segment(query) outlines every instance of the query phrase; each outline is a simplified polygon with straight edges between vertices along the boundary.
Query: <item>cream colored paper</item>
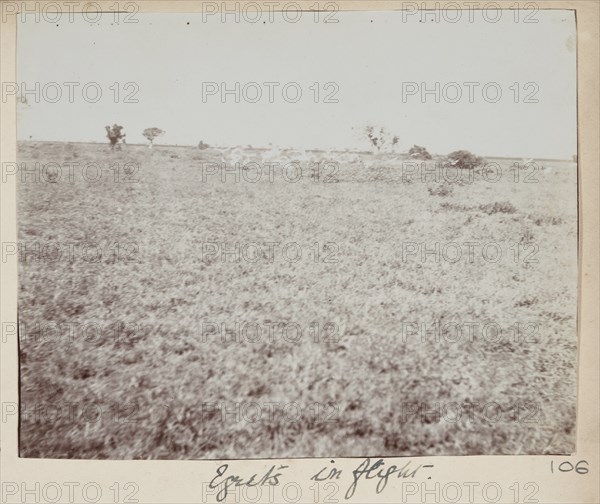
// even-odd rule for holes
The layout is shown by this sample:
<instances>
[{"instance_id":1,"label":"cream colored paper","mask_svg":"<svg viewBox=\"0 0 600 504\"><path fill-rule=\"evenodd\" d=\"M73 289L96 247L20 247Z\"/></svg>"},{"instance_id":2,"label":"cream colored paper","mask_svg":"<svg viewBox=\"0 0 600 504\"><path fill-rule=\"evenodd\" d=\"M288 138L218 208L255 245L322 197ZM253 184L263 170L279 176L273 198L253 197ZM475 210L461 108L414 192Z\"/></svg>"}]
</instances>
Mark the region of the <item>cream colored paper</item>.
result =
<instances>
[{"instance_id":1,"label":"cream colored paper","mask_svg":"<svg viewBox=\"0 0 600 504\"><path fill-rule=\"evenodd\" d=\"M575 9L577 14L580 247L579 370L577 453L572 456L414 457L413 464L432 464L425 477L408 480L390 479L384 491L376 493L376 480L360 482L350 502L370 503L399 502L492 502L599 503L598 474L600 465L598 436L599 358L598 235L598 170L599 62L598 46L599 4L595 1L537 1L539 9ZM222 461L118 461L18 459L18 416L13 414L12 405L18 402L18 349L16 340L11 339L1 345L1 388L3 411L1 427L1 479L7 502L108 502L173 503L215 502L216 492L208 487ZM248 479L253 473L263 474L273 465L288 465L278 487L263 487L260 500L252 489L232 493L226 502L344 502L344 495L353 482L352 472L363 459L335 459L335 467L343 473L339 479L315 484L311 477L330 463L328 459L263 460L229 461L230 472ZM17 320L17 266L15 258L2 263L1 317L3 326ZM15 16L11 15L1 23L1 82L15 82L16 27ZM1 157L3 163L16 161L16 102L14 97L1 104ZM16 242L16 184L13 178L1 185L1 238L3 243ZM135 1L141 12L201 12L201 3L189 1ZM337 1L340 10L389 10L403 8L402 2L374 1ZM558 471L558 466L566 460L574 465L586 460L587 474ZM8 2L33 10L38 5L51 9L52 2ZM435 8L439 2L404 2L420 8ZM385 463L404 465L408 459L390 460ZM115 2L97 2L108 10ZM516 2L497 2L510 9ZM57 487L61 492L61 500L54 500ZM451 2L467 9L465 2ZM308 9L312 2L303 2L302 6ZM228 8L235 8L234 2L228 2ZM461 497L455 500L458 487Z\"/></svg>"}]
</instances>

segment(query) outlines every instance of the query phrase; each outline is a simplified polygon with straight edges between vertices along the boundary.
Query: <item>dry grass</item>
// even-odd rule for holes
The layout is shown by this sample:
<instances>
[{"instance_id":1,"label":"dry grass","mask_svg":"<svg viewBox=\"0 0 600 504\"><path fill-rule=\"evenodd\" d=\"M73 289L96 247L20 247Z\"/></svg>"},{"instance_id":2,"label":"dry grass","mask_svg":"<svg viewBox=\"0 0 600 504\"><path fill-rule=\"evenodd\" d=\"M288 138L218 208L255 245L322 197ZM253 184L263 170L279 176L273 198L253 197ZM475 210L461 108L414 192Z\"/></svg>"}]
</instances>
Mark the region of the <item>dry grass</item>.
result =
<instances>
[{"instance_id":1,"label":"dry grass","mask_svg":"<svg viewBox=\"0 0 600 504\"><path fill-rule=\"evenodd\" d=\"M21 454L30 457L119 458L195 458L562 453L574 451L576 375L576 175L573 163L565 163L535 184L513 183L508 176L498 183L455 184L450 192L435 183L402 182L398 159L342 164L335 183L320 183L306 176L298 182L221 183L216 176L203 183L199 163L220 157L215 149L130 146L127 150L111 153L105 145L29 143L20 145L20 162L96 162L102 164L139 162L139 183L116 183L107 174L95 183L83 181L80 172L74 182L20 183L18 191L19 240L26 243L83 244L138 244L135 264L105 256L100 262L70 261L20 263L19 317L26 330L21 333ZM202 261L201 243L298 242L306 252L313 243L338 243L337 264L303 259L292 264L276 257L273 263ZM214 336L203 342L199 329L203 323L298 323L304 331L300 341L222 342ZM499 242L505 255L495 264L476 256L474 262L421 261L419 256L403 260L402 243ZM421 341L419 336L403 338L403 323L496 323L505 331L499 341ZM34 325L55 323L103 326L102 337L36 339ZM264 416L255 422L207 411L202 403L262 404ZM427 409L450 403L476 406L456 422L430 414L405 415L415 402ZM307 336L310 322L338 324L340 340L324 343ZM514 262L510 245L538 243L537 263ZM287 420L278 407L270 420L263 405L296 403L303 409L298 421ZM508 329L516 323L539 323L539 333L518 343ZM502 417L492 421L483 412L483 404L499 403ZM34 408L53 405L61 409L62 417L37 415ZM119 326L138 328L117 338L109 331ZM66 415L68 402L80 413ZM314 403L325 404L314 416Z\"/></svg>"}]
</instances>

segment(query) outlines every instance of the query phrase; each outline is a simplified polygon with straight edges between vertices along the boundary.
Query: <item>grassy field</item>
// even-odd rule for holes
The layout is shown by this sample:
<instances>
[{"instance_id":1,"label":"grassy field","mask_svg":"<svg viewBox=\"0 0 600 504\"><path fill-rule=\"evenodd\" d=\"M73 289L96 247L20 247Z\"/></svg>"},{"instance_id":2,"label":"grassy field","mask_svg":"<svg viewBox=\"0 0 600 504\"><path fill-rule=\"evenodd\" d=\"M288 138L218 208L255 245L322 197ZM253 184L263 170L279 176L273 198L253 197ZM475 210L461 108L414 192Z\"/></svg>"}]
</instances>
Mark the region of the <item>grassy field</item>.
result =
<instances>
[{"instance_id":1,"label":"grassy field","mask_svg":"<svg viewBox=\"0 0 600 504\"><path fill-rule=\"evenodd\" d=\"M62 176L53 182L29 178L18 181L18 238L29 254L19 262L19 297L21 388L21 456L30 457L115 458L199 458L571 453L575 447L577 352L577 176L574 162L545 162L537 174L523 168L517 182L509 161L500 160L504 176L497 182L447 183L427 181L402 169L400 156L321 154L322 158L341 162L338 170L326 169L317 180L306 168L298 182L288 182L278 172L255 183L202 175L203 163L221 160L221 152L187 147L133 147L113 152L104 144L20 143L18 159L29 167L54 162L62 166ZM76 166L70 182L65 162L96 163L104 170L95 183ZM430 330L437 321L442 327L463 327L462 337L415 331L423 324ZM270 261L246 245L279 242ZM223 248L235 250L236 244L248 254L220 256ZM465 245L458 260L455 244L474 243L471 257ZM225 339L208 331L226 323ZM436 242L443 253L420 255L423 250L435 251ZM129 176L126 162L140 166Z\"/></svg>"}]
</instances>

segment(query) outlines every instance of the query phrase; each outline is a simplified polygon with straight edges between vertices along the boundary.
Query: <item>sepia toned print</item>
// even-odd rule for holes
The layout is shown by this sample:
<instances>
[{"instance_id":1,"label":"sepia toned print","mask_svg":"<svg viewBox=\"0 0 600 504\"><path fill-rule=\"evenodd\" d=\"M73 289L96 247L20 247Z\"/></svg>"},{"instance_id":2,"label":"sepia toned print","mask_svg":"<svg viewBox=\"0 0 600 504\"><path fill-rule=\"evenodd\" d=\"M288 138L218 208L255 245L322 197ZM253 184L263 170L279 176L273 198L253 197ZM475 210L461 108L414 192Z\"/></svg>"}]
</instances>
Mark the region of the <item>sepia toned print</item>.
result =
<instances>
[{"instance_id":1,"label":"sepia toned print","mask_svg":"<svg viewBox=\"0 0 600 504\"><path fill-rule=\"evenodd\" d=\"M571 11L540 11L521 16L475 12L454 22L449 13L365 12L294 13L257 23L241 10L238 16L136 14L138 23L117 23L106 15L94 25L76 18L52 24L26 16L18 23L18 82L3 86L3 96L18 96L18 160L2 172L18 182L18 243L4 245L3 255L18 257L20 392L20 452L22 457L109 459L190 459L532 454L570 454L575 450L577 351L577 163L575 18ZM332 38L344 41L342 58L325 43ZM163 40L150 54L145 36Z\"/></svg>"}]
</instances>

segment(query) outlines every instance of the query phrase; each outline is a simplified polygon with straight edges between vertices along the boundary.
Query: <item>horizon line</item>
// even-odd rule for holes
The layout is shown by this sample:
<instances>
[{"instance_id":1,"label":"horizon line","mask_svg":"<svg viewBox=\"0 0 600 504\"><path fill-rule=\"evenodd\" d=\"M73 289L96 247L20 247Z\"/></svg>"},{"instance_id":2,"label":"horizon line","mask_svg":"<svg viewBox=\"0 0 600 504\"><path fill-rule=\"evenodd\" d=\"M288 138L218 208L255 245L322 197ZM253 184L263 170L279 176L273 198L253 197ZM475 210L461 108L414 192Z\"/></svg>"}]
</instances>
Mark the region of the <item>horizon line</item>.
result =
<instances>
[{"instance_id":1,"label":"horizon line","mask_svg":"<svg viewBox=\"0 0 600 504\"><path fill-rule=\"evenodd\" d=\"M280 150L300 150L322 152L344 152L348 151L358 153L365 153L376 154L380 153L397 154L407 154L407 151L400 151L396 152L390 151L384 151L378 152L367 149L359 149L346 147L324 148L303 148L290 146L292 147L281 147ZM577 162L577 159L561 158L553 158L522 156L510 156L488 155L476 154L481 157L495 159L527 159L543 161ZM101 145L111 146L108 142L69 140L46 140L24 139L17 139L17 143L41 142L48 143L60 143L64 144L69 143ZM212 145L207 148L235 148L265 150L273 149L276 147L253 146L249 147L246 145ZM153 148L166 147L187 147L198 148L198 146L193 144L166 144L154 144ZM127 146L142 146L148 148L148 144L144 143L126 143ZM443 156L447 154L436 153L431 156ZM572 155L577 158L578 154ZM460 150L468 150L466 149L457 149Z\"/></svg>"}]
</instances>

